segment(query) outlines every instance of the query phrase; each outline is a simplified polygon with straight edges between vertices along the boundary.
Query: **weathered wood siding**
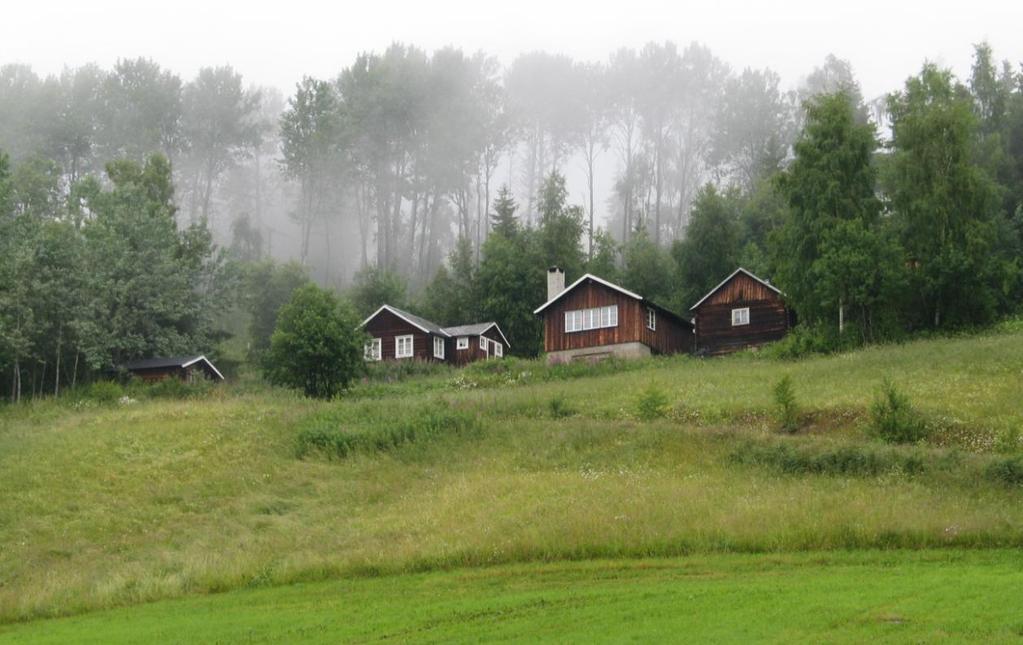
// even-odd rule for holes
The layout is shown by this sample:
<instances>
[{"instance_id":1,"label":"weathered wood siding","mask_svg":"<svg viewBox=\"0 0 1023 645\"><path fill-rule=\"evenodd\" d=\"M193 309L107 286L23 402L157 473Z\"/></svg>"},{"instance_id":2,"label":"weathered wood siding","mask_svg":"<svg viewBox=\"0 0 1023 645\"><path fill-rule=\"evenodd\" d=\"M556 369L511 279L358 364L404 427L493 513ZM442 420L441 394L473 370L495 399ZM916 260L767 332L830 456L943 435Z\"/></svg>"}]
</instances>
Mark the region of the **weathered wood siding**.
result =
<instances>
[{"instance_id":1,"label":"weathered wood siding","mask_svg":"<svg viewBox=\"0 0 1023 645\"><path fill-rule=\"evenodd\" d=\"M698 352L712 355L726 353L778 340L785 336L789 328L789 317L786 307L780 295L759 282L740 272L707 299L694 311L696 322L696 346ZM749 307L749 325L732 326L732 309Z\"/></svg>"},{"instance_id":2,"label":"weathered wood siding","mask_svg":"<svg viewBox=\"0 0 1023 645\"><path fill-rule=\"evenodd\" d=\"M646 304L596 282L589 281L582 284L544 311L544 346L546 352L569 350L633 342L642 342L658 353L671 353L692 350L692 332L690 328L658 310L656 332L646 328ZM606 306L618 304L618 325L615 327L573 332L565 332L565 312Z\"/></svg>"},{"instance_id":3,"label":"weathered wood siding","mask_svg":"<svg viewBox=\"0 0 1023 645\"><path fill-rule=\"evenodd\" d=\"M396 344L395 340L396 336L413 335L413 359L422 360L438 360L433 358L433 335L425 332L385 309L365 325L364 331L372 337L381 339L381 360L411 360L408 358L396 359L395 354ZM453 347L453 343L445 346L445 357Z\"/></svg>"}]
</instances>

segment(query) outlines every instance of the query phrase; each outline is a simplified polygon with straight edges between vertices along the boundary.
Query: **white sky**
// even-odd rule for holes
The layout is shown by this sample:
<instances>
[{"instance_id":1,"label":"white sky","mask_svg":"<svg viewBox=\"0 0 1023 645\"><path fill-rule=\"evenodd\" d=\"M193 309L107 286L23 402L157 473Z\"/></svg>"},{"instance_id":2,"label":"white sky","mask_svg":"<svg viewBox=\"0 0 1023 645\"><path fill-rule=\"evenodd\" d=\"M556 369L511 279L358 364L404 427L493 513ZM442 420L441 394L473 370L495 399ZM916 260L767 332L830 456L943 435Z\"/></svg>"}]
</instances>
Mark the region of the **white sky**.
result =
<instances>
[{"instance_id":1,"label":"white sky","mask_svg":"<svg viewBox=\"0 0 1023 645\"><path fill-rule=\"evenodd\" d=\"M332 78L361 51L382 49L397 40L430 50L447 45L490 52L507 64L520 52L538 49L564 53L578 59L601 60L619 46L638 47L651 40L700 41L734 67L770 67L781 74L785 88L793 86L830 52L850 61L868 99L895 89L927 59L948 66L961 76L968 74L973 43L988 39L999 60L1023 61L1023 0L934 0L927 2L860 0L838 3L824 1L660 0L561 2L554 0L471 1L467 0L361 0L355 2L175 0L169 3L143 0L29 0L4 4L0 17L0 63L25 62L42 74L59 72L63 66L95 62L107 68L119 57L147 56L189 79L203 65L232 64L249 82L277 86L288 95L303 74Z\"/></svg>"}]
</instances>

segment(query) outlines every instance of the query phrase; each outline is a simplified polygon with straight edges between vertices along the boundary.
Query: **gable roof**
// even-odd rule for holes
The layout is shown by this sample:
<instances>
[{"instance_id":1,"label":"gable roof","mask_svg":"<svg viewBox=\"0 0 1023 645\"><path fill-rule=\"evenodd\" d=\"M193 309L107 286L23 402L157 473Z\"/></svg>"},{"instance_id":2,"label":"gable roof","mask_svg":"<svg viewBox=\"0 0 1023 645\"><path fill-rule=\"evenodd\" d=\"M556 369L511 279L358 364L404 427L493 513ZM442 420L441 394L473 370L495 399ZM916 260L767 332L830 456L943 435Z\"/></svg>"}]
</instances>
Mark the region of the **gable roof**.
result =
<instances>
[{"instance_id":1,"label":"gable roof","mask_svg":"<svg viewBox=\"0 0 1023 645\"><path fill-rule=\"evenodd\" d=\"M731 274L706 294L695 304L690 308L690 312L700 306L703 302L740 273L744 274L766 287L780 295L784 295L782 291L768 282L758 277L751 272L740 266Z\"/></svg>"},{"instance_id":2,"label":"gable roof","mask_svg":"<svg viewBox=\"0 0 1023 645\"><path fill-rule=\"evenodd\" d=\"M200 362L210 371L222 380L225 378L205 355L192 355L194 356L174 357L157 357L126 362L123 366L127 371L135 371L173 367L183 369Z\"/></svg>"},{"instance_id":3,"label":"gable roof","mask_svg":"<svg viewBox=\"0 0 1023 645\"><path fill-rule=\"evenodd\" d=\"M604 286L640 301L645 299L637 294L617 285L591 274L585 274L563 290L556 296L549 300L534 311L534 315L539 313L563 297L579 285L588 279L596 282Z\"/></svg>"},{"instance_id":4,"label":"gable roof","mask_svg":"<svg viewBox=\"0 0 1023 645\"><path fill-rule=\"evenodd\" d=\"M487 331L492 328L496 328L506 346L510 348L510 344L507 338L496 322L486 322L480 323L442 328L444 332L451 337L464 336L481 336Z\"/></svg>"},{"instance_id":5,"label":"gable roof","mask_svg":"<svg viewBox=\"0 0 1023 645\"><path fill-rule=\"evenodd\" d=\"M447 337L449 336L441 327L430 321L392 306L386 304L381 306L378 310L368 317L360 324L360 328L365 326L371 320L377 316L382 311L386 310L421 330L427 333Z\"/></svg>"}]
</instances>

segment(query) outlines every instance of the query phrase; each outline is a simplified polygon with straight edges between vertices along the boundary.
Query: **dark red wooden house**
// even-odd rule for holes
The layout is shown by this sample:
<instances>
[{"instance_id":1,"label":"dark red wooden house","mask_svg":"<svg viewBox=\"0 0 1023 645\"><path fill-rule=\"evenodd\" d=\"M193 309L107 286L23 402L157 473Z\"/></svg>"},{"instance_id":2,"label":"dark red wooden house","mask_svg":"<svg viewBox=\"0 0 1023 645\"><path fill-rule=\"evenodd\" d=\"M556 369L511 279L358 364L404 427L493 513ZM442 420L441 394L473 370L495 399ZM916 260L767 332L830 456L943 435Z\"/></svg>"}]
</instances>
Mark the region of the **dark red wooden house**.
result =
<instances>
[{"instance_id":1,"label":"dark red wooden house","mask_svg":"<svg viewBox=\"0 0 1023 645\"><path fill-rule=\"evenodd\" d=\"M489 322L443 328L431 321L389 305L383 305L363 322L361 327L371 338L365 345L364 356L367 361L396 360L421 360L463 365L476 360L502 357L510 345L496 322Z\"/></svg>"},{"instance_id":2,"label":"dark red wooden house","mask_svg":"<svg viewBox=\"0 0 1023 645\"><path fill-rule=\"evenodd\" d=\"M548 272L548 301L535 310L534 314L542 316L544 325L544 349L550 362L578 360L597 360L610 356L628 358L693 351L693 328L691 322L633 292L591 274L584 275L566 288L563 270L553 266Z\"/></svg>"},{"instance_id":3,"label":"dark red wooden house","mask_svg":"<svg viewBox=\"0 0 1023 645\"><path fill-rule=\"evenodd\" d=\"M125 370L147 382L153 382L168 378L176 378L189 382L204 378L212 380L224 380L223 375L205 355L180 357L159 357L132 361L122 365Z\"/></svg>"},{"instance_id":4,"label":"dark red wooden house","mask_svg":"<svg viewBox=\"0 0 1023 645\"><path fill-rule=\"evenodd\" d=\"M790 313L784 301L784 295L778 288L740 267L689 309L694 314L696 351L700 354L711 355L722 354L760 345L781 339L788 331L791 325Z\"/></svg>"}]
</instances>

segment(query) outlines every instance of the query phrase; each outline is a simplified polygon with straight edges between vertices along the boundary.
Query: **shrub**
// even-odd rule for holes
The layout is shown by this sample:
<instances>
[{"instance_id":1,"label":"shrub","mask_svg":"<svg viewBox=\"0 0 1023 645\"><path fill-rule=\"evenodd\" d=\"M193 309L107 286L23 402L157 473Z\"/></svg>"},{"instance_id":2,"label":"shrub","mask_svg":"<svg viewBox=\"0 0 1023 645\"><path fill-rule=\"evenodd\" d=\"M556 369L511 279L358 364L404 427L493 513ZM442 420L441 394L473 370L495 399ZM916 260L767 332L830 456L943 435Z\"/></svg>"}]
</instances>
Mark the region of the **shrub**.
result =
<instances>
[{"instance_id":1,"label":"shrub","mask_svg":"<svg viewBox=\"0 0 1023 645\"><path fill-rule=\"evenodd\" d=\"M1023 461L1019 458L1004 458L992 462L985 470L985 476L990 480L1011 486L1019 486L1023 485Z\"/></svg>"},{"instance_id":2,"label":"shrub","mask_svg":"<svg viewBox=\"0 0 1023 645\"><path fill-rule=\"evenodd\" d=\"M337 299L336 295L309 283L295 291L290 302L283 307L278 315L276 329L271 337L269 350L264 359L264 372L272 383L302 390L308 397L331 398L347 387L351 380L364 369L363 352L363 334L357 330L359 321L350 305Z\"/></svg>"},{"instance_id":3,"label":"shrub","mask_svg":"<svg viewBox=\"0 0 1023 645\"><path fill-rule=\"evenodd\" d=\"M576 412L567 402L563 396L554 396L548 403L548 408L551 418L556 419L566 418L575 414Z\"/></svg>"},{"instance_id":4,"label":"shrub","mask_svg":"<svg viewBox=\"0 0 1023 645\"><path fill-rule=\"evenodd\" d=\"M296 438L296 454L300 459L311 453L319 453L331 458L342 459L357 451L373 453L394 450L409 444L431 441L447 436L469 437L478 435L481 430L481 423L474 413L437 404L423 407L394 419L379 420L367 426L351 428L344 427L344 421L332 410L312 417L299 432Z\"/></svg>"},{"instance_id":5,"label":"shrub","mask_svg":"<svg viewBox=\"0 0 1023 645\"><path fill-rule=\"evenodd\" d=\"M645 421L649 421L666 416L668 409L668 399L664 392L652 383L640 396L637 402L637 414L640 419Z\"/></svg>"},{"instance_id":6,"label":"shrub","mask_svg":"<svg viewBox=\"0 0 1023 645\"><path fill-rule=\"evenodd\" d=\"M768 467L786 474L809 474L855 476L874 476L889 472L900 472L908 474L922 473L926 467L924 460L918 455L901 453L893 449L881 450L867 447L845 446L816 450L780 444L758 444L750 442L740 446L729 455L733 463Z\"/></svg>"},{"instance_id":7,"label":"shrub","mask_svg":"<svg viewBox=\"0 0 1023 645\"><path fill-rule=\"evenodd\" d=\"M180 399L200 398L209 393L214 385L212 381L201 379L188 383L176 378L165 378L150 384L142 385L139 393L151 398Z\"/></svg>"},{"instance_id":8,"label":"shrub","mask_svg":"<svg viewBox=\"0 0 1023 645\"><path fill-rule=\"evenodd\" d=\"M97 381L90 384L83 392L84 398L103 404L112 404L118 402L125 394L124 388L116 382L110 381Z\"/></svg>"},{"instance_id":9,"label":"shrub","mask_svg":"<svg viewBox=\"0 0 1023 645\"><path fill-rule=\"evenodd\" d=\"M393 361L388 360L366 364L366 382L392 383L414 377L427 376L450 373L454 368L447 364L434 361L416 360L403 360Z\"/></svg>"},{"instance_id":10,"label":"shrub","mask_svg":"<svg viewBox=\"0 0 1023 645\"><path fill-rule=\"evenodd\" d=\"M799 426L799 412L791 377L786 374L776 384L773 389L773 396L777 411L777 419L781 430L791 433L796 431Z\"/></svg>"},{"instance_id":11,"label":"shrub","mask_svg":"<svg viewBox=\"0 0 1023 645\"><path fill-rule=\"evenodd\" d=\"M872 434L889 443L914 443L926 437L927 431L926 423L910 403L908 396L899 391L892 381L886 378L883 382L879 393L871 407L871 420L870 429Z\"/></svg>"}]
</instances>

